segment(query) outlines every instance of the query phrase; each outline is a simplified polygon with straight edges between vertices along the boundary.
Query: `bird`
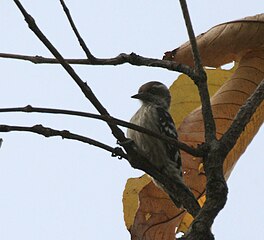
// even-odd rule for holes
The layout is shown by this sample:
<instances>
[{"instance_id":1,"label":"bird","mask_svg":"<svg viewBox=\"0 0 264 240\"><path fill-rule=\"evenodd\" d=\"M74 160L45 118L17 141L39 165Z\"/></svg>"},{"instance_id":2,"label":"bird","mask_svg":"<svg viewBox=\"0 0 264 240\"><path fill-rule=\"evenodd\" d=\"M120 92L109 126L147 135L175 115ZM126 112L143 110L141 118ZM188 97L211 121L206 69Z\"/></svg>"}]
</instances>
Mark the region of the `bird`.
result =
<instances>
[{"instance_id":1,"label":"bird","mask_svg":"<svg viewBox=\"0 0 264 240\"><path fill-rule=\"evenodd\" d=\"M156 133L176 139L178 139L178 136L174 122L169 112L169 109L171 101L171 96L168 88L163 83L156 81L151 81L142 85L139 89L137 94L130 97L141 101L141 106L135 114L134 114L129 122L151 130ZM181 157L179 149L175 144L167 142L158 138L153 137L147 134L128 128L127 133L127 137L134 141L138 148L138 149L155 167L161 171L167 164L174 164L177 176L181 181L182 177L182 166ZM154 182L160 186L154 179Z\"/></svg>"}]
</instances>

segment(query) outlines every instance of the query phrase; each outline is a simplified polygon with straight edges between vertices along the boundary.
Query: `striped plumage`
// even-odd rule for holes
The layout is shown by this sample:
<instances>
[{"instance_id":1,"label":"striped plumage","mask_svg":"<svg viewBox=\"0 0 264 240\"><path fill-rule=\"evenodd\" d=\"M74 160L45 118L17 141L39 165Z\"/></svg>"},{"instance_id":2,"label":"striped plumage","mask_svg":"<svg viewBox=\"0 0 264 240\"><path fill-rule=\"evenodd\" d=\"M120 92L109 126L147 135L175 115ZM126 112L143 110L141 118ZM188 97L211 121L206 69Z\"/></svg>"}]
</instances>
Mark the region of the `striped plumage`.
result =
<instances>
[{"instance_id":1,"label":"striped plumage","mask_svg":"<svg viewBox=\"0 0 264 240\"><path fill-rule=\"evenodd\" d=\"M171 116L168 111L170 105L171 97L168 89L165 85L161 83L156 81L152 81L145 84L140 87L138 92L139 93L131 97L138 99L142 101L142 105L139 109L131 119L130 122L143 127L151 130L160 134L177 139L178 137L174 123ZM130 129L128 129L127 134L128 138L130 138L134 141L145 156L151 160L153 164L161 170L165 165L169 163L173 163L177 170L177 174L181 179L182 175L181 157L179 150L175 144L171 144L162 140L155 138L143 133Z\"/></svg>"}]
</instances>

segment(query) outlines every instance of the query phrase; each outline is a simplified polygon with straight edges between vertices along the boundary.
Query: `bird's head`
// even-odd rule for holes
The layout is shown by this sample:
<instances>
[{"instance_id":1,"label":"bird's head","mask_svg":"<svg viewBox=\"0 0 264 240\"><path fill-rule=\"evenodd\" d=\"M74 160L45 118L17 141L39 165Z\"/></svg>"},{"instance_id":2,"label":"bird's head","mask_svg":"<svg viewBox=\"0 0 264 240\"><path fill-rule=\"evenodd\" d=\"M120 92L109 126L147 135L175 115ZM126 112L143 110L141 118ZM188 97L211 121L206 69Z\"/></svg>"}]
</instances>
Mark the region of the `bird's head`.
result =
<instances>
[{"instance_id":1,"label":"bird's head","mask_svg":"<svg viewBox=\"0 0 264 240\"><path fill-rule=\"evenodd\" d=\"M138 93L132 96L132 98L138 99L142 101L144 105L145 104L152 104L163 108L167 110L169 109L171 98L170 93L167 87L163 84L159 82L155 81L151 81L151 82L146 83L139 88Z\"/></svg>"}]
</instances>

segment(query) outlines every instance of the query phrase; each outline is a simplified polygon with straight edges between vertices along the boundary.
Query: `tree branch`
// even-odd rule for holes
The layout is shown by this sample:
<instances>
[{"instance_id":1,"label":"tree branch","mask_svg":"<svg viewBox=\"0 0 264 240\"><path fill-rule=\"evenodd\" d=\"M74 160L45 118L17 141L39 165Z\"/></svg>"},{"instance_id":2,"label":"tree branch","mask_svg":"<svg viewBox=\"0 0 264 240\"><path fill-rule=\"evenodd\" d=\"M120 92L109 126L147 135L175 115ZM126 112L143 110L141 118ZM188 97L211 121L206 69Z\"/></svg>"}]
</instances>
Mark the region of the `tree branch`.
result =
<instances>
[{"instance_id":1,"label":"tree branch","mask_svg":"<svg viewBox=\"0 0 264 240\"><path fill-rule=\"evenodd\" d=\"M185 74L192 78L195 77L195 71L190 67L184 64L180 64L173 61L150 58L144 57L132 52L131 54L122 53L115 57L111 58L98 58L94 57L86 45L84 41L81 37L72 19L69 11L63 0L60 0L61 3L69 21L74 32L79 42L86 54L88 59L63 59L69 64L75 64L98 65L114 65L112 66L120 65L126 63L137 66L157 67L167 69L167 70L180 72ZM49 43L47 38L43 35L36 25L34 20L26 11L18 0L14 0L24 16L30 28L39 38L52 53L56 58L48 58L40 56L31 56L15 54L4 53L0 53L0 58L7 58L21 60L29 61L35 64L47 63L48 64L56 64L61 63L62 59L57 57L54 53L55 48ZM52 46L53 47L53 51L49 48Z\"/></svg>"},{"instance_id":2,"label":"tree branch","mask_svg":"<svg viewBox=\"0 0 264 240\"><path fill-rule=\"evenodd\" d=\"M71 16L70 12L64 1L65 0L60 0L60 2L66 15L71 26L79 42L87 57L91 63L93 62L95 58L92 54L79 33Z\"/></svg>"},{"instance_id":3,"label":"tree branch","mask_svg":"<svg viewBox=\"0 0 264 240\"><path fill-rule=\"evenodd\" d=\"M112 58L95 58L91 63L89 59L65 59L66 62L70 64L89 65L115 66L120 65L127 63L135 66L139 66L154 67L166 69L170 71L175 71L183 73L187 75L192 78L195 77L195 73L192 68L184 64L177 63L173 61L145 57L138 55L135 53L126 54L128 53L122 53L117 56ZM6 58L11 59L22 60L31 62L35 64L60 64L56 58L49 58L41 56L33 56L16 54L4 53L0 53L0 58Z\"/></svg>"},{"instance_id":4,"label":"tree branch","mask_svg":"<svg viewBox=\"0 0 264 240\"><path fill-rule=\"evenodd\" d=\"M198 149L191 147L188 145L173 138L162 135L145 128L125 121L120 119L115 118L111 116L107 116L90 113L86 112L76 111L61 109L43 108L37 107L33 107L29 105L28 105L24 107L6 108L0 108L0 113L11 112L23 112L30 113L34 112L39 113L64 114L67 115L84 117L91 118L99 120L106 122L110 124L114 124L118 125L138 131L149 135L167 142L172 143L176 145L182 150L192 155L197 157L201 157L205 154L203 150L198 148Z\"/></svg>"},{"instance_id":5,"label":"tree branch","mask_svg":"<svg viewBox=\"0 0 264 240\"><path fill-rule=\"evenodd\" d=\"M223 152L220 142L216 138L216 128L211 106L210 101L210 97L208 89L206 72L203 69L197 45L188 10L187 5L185 0L180 0L181 5L191 45L194 62L195 67L194 67L196 75L192 78L197 85L202 105L202 113L204 122L205 134L205 145L209 150L203 158L204 162L205 175L207 180L206 185L206 200L201 210L194 220L186 235L181 239L192 240L211 240L215 238L211 232L211 227L215 218L224 206L227 200L228 189L223 173L223 162L226 156Z\"/></svg>"},{"instance_id":6,"label":"tree branch","mask_svg":"<svg viewBox=\"0 0 264 240\"><path fill-rule=\"evenodd\" d=\"M186 27L190 41L190 42L192 49L193 56L195 69L199 75L200 72L203 73L203 67L201 61L200 55L198 49L196 40L192 25L188 9L187 5L186 0L180 0L180 4L182 9L182 11L184 18Z\"/></svg>"},{"instance_id":7,"label":"tree branch","mask_svg":"<svg viewBox=\"0 0 264 240\"><path fill-rule=\"evenodd\" d=\"M215 123L212 112L210 101L210 97L207 84L207 78L206 73L203 69L197 44L193 29L186 2L186 0L180 0L180 2L183 14L191 45L195 68L195 73L197 74L192 77L192 78L197 86L198 88L199 93L202 105L202 112L204 121L205 133L205 137L206 143L209 143L215 140L216 140L216 128Z\"/></svg>"},{"instance_id":8,"label":"tree branch","mask_svg":"<svg viewBox=\"0 0 264 240\"><path fill-rule=\"evenodd\" d=\"M68 139L75 140L92 145L112 153L112 156L119 156L123 158L127 159L128 157L122 150L121 148L113 148L96 140L80 135L71 132L67 130L62 130L62 131L54 129L40 125L35 125L31 127L22 126L18 126L0 125L0 132L6 132L17 131L30 132L42 135L42 136L49 137L59 136L63 138L64 139Z\"/></svg>"}]
</instances>

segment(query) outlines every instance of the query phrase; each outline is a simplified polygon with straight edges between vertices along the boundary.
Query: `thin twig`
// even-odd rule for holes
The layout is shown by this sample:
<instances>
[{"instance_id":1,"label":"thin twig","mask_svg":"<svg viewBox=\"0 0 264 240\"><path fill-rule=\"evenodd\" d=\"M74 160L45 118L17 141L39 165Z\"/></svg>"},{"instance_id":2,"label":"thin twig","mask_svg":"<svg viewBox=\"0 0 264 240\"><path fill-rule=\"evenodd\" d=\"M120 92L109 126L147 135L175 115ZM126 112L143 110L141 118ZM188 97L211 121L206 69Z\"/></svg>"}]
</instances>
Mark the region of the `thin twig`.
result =
<instances>
[{"instance_id":1,"label":"thin twig","mask_svg":"<svg viewBox=\"0 0 264 240\"><path fill-rule=\"evenodd\" d=\"M60 2L67 17L72 29L74 32L79 42L79 43L84 51L87 57L91 63L93 62L95 58L92 54L82 38L78 31L72 18L69 10L64 1L65 0L60 0Z\"/></svg>"},{"instance_id":2,"label":"thin twig","mask_svg":"<svg viewBox=\"0 0 264 240\"><path fill-rule=\"evenodd\" d=\"M205 154L204 153L201 149L197 149L190 146L173 138L162 135L145 128L125 121L120 119L109 116L100 115L86 112L77 111L62 109L47 108L33 107L30 105L24 107L6 108L0 108L0 113L11 112L25 112L30 113L34 112L41 113L62 114L67 115L84 117L96 119L101 120L110 124L114 124L122 126L128 128L133 129L140 132L145 133L156 138L175 144L181 149L190 154L197 157L201 157Z\"/></svg>"},{"instance_id":3,"label":"thin twig","mask_svg":"<svg viewBox=\"0 0 264 240\"><path fill-rule=\"evenodd\" d=\"M64 139L68 139L80 141L97 147L112 153L115 157L115 155L127 159L127 155L120 149L122 148L113 148L105 144L93 139L84 136L69 132L68 130L58 130L47 127L45 127L41 125L36 125L31 127L23 126L0 125L0 132L6 132L17 131L30 132L42 135L46 137L50 137L59 136L63 138Z\"/></svg>"}]
</instances>

